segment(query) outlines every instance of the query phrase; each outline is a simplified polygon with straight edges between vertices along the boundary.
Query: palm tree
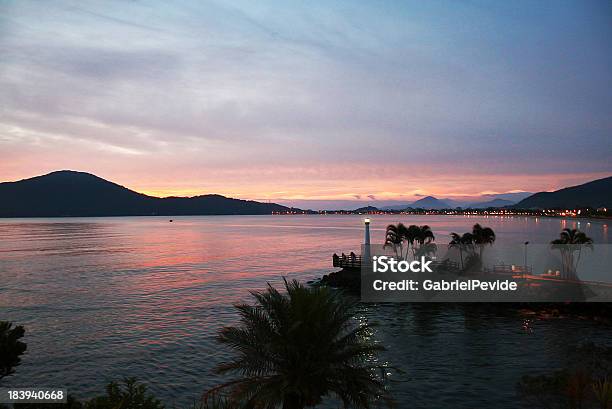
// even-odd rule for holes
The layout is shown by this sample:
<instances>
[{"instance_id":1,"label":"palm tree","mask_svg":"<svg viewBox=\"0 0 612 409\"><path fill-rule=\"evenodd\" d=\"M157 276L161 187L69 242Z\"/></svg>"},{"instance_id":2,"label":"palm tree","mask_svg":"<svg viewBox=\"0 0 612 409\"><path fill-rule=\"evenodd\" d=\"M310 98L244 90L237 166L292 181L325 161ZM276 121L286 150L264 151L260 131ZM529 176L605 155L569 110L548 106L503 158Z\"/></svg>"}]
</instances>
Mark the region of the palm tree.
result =
<instances>
[{"instance_id":1,"label":"palm tree","mask_svg":"<svg viewBox=\"0 0 612 409\"><path fill-rule=\"evenodd\" d=\"M463 252L466 251L473 250L474 242L474 236L470 233L465 233L462 235L453 232L451 235L451 240L448 245L449 248L457 248L459 251L461 263L461 268L463 271L464 267Z\"/></svg>"},{"instance_id":2,"label":"palm tree","mask_svg":"<svg viewBox=\"0 0 612 409\"><path fill-rule=\"evenodd\" d=\"M483 227L478 223L473 226L472 233L475 245L479 246L479 256L482 263L483 257L483 253L485 245L492 245L495 241L496 237L494 232L491 228Z\"/></svg>"},{"instance_id":3,"label":"palm tree","mask_svg":"<svg viewBox=\"0 0 612 409\"><path fill-rule=\"evenodd\" d=\"M355 326L352 316L354 303L325 287L306 287L296 281L285 282L286 294L282 294L270 285L265 292L251 292L257 302L256 306L244 305L237 306L241 319L241 325L237 327L227 327L221 330L218 340L235 352L234 359L217 367L217 373L236 375L234 379L207 392L206 396L214 396L221 391L226 391L233 402L240 402L241 408L264 409L299 409L319 404L324 396L335 396L342 400L344 407L359 408L370 408L378 398L385 398L387 394L384 387L384 371L376 377L376 370L383 370L381 366L374 364L377 352L384 348L370 342L371 328L367 325Z\"/></svg>"},{"instance_id":4,"label":"palm tree","mask_svg":"<svg viewBox=\"0 0 612 409\"><path fill-rule=\"evenodd\" d=\"M584 233L576 229L565 228L560 234L560 238L555 240L551 241L551 248L560 250L562 260L562 267L565 278L576 278L576 273L582 250L583 247L593 249L593 240ZM578 250L578 256L574 264L574 252Z\"/></svg>"},{"instance_id":5,"label":"palm tree","mask_svg":"<svg viewBox=\"0 0 612 409\"><path fill-rule=\"evenodd\" d=\"M418 238L420 234L420 230L418 226L414 225L410 225L404 232L404 238L408 244L406 254L406 260L408 257L409 251L413 251L412 252L414 258L415 252L414 245Z\"/></svg>"},{"instance_id":6,"label":"palm tree","mask_svg":"<svg viewBox=\"0 0 612 409\"><path fill-rule=\"evenodd\" d=\"M22 325L14 327L12 323L7 321L0 321L0 379L1 379L14 373L16 368L21 362L21 355L23 355L27 348L26 344L19 340L24 337L25 331Z\"/></svg>"},{"instance_id":7,"label":"palm tree","mask_svg":"<svg viewBox=\"0 0 612 409\"><path fill-rule=\"evenodd\" d=\"M398 225L389 224L386 229L384 247L391 246L396 254L396 257L400 258L403 257L403 241L406 235L407 228L401 223L396 224ZM399 253L397 252L399 247Z\"/></svg>"},{"instance_id":8,"label":"palm tree","mask_svg":"<svg viewBox=\"0 0 612 409\"><path fill-rule=\"evenodd\" d=\"M425 243L418 248L415 253L415 259L416 259L422 256L429 257L433 256L437 251L437 245L432 242L428 242L430 243Z\"/></svg>"},{"instance_id":9,"label":"palm tree","mask_svg":"<svg viewBox=\"0 0 612 409\"><path fill-rule=\"evenodd\" d=\"M435 237L431 229L428 225L421 225L423 226L419 226L419 233L417 237L417 242L421 245L435 241Z\"/></svg>"},{"instance_id":10,"label":"palm tree","mask_svg":"<svg viewBox=\"0 0 612 409\"><path fill-rule=\"evenodd\" d=\"M436 246L431 242L435 241L435 237L431 229L428 225L420 225L422 226L410 225L408 231L410 236L409 241L410 239L414 259L423 254L428 253L435 252ZM415 246L416 243L419 246Z\"/></svg>"}]
</instances>

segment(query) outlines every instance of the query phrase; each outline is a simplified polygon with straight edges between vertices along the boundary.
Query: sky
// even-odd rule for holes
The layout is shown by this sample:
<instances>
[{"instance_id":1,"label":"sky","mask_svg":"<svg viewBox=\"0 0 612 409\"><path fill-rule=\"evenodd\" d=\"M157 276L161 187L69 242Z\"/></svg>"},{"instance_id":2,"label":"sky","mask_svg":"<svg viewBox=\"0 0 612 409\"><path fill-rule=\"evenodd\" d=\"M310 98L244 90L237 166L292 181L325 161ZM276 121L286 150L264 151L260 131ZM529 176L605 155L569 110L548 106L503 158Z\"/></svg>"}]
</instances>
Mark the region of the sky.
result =
<instances>
[{"instance_id":1,"label":"sky","mask_svg":"<svg viewBox=\"0 0 612 409\"><path fill-rule=\"evenodd\" d=\"M159 196L216 193L228 196L316 208L407 203L426 195L470 201L485 194L551 190L612 175L612 4L608 1L427 1L320 1L298 2L262 1L177 1L169 2L117 1L4 1L0 1L0 181L13 181L62 169L90 172L140 192Z\"/></svg>"}]
</instances>

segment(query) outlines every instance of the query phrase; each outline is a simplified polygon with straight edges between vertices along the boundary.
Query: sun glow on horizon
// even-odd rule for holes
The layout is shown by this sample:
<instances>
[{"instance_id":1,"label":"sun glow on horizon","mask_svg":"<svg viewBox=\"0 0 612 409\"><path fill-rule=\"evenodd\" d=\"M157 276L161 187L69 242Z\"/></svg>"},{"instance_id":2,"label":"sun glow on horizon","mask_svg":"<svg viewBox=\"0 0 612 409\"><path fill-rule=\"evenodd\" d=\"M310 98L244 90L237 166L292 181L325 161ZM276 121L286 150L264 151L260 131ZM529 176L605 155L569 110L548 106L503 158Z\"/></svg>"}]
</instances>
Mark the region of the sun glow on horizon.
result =
<instances>
[{"instance_id":1,"label":"sun glow on horizon","mask_svg":"<svg viewBox=\"0 0 612 409\"><path fill-rule=\"evenodd\" d=\"M532 183L525 184L525 175L516 176L500 175L494 177L472 176L473 181L465 191L445 190L448 185L448 175L432 175L429 186L408 189L404 192L397 190L398 185L407 186L407 184L383 180L378 182L370 180L360 188L358 182L351 182L351 192L345 191L341 183L335 187L322 180L300 181L298 188L289 183L281 181L258 180L251 183L239 183L236 179L234 184L192 182L181 180L181 188L173 188L171 183L166 182L161 186L155 186L155 181L150 181L145 184L139 183L129 183L125 186L137 192L157 197L189 197L212 194L217 194L237 199L276 202L287 205L294 203L323 202L354 203L379 203L396 202L400 204L415 201L430 195L439 199L450 199L462 202L486 201L497 195L544 191L560 189L571 185L584 183L594 179L609 176L609 174L591 174L587 175L542 175L530 178ZM495 185L497 189L480 189L481 185ZM516 189L515 186L523 184L528 189ZM322 184L328 185L324 190L316 187ZM548 189L552 182L555 188ZM464 183L469 177L463 177Z\"/></svg>"},{"instance_id":2,"label":"sun glow on horizon","mask_svg":"<svg viewBox=\"0 0 612 409\"><path fill-rule=\"evenodd\" d=\"M474 5L469 2L401 2L390 4L326 2L324 7L312 3L224 2L87 2L78 6L62 0L45 4L45 14L36 2L0 2L3 23L0 47L4 52L0 77L0 181L22 179L61 169L83 170L155 197L218 194L235 198L290 203L358 203L411 202L425 196L463 200L489 195L552 190L611 175L609 137L611 67L609 9L605 3L553 2L510 6L503 2Z\"/></svg>"}]
</instances>

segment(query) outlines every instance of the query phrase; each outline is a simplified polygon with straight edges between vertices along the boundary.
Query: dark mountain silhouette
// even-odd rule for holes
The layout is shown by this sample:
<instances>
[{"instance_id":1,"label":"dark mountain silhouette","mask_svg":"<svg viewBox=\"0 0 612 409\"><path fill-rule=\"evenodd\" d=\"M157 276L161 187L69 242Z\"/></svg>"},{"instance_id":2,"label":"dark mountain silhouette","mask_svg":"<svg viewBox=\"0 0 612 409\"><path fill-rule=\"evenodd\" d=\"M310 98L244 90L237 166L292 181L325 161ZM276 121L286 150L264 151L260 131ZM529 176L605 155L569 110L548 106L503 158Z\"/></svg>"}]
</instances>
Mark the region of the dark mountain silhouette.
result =
<instances>
[{"instance_id":1,"label":"dark mountain silhouette","mask_svg":"<svg viewBox=\"0 0 612 409\"><path fill-rule=\"evenodd\" d=\"M228 198L220 195L206 195L191 197L176 197L158 198L142 194L88 173L65 170L14 182L0 183L0 217L50 217L73 216L131 216L154 215L223 215L244 214L254 215L290 211L290 208L272 203L266 203Z\"/></svg>"},{"instance_id":2,"label":"dark mountain silhouette","mask_svg":"<svg viewBox=\"0 0 612 409\"><path fill-rule=\"evenodd\" d=\"M536 208L540 209L549 208L559 208L570 209L584 207L598 208L603 207L612 207L612 177L602 178L581 185L569 187L552 192L540 192L520 201L511 207L525 209L531 209Z\"/></svg>"},{"instance_id":3,"label":"dark mountain silhouette","mask_svg":"<svg viewBox=\"0 0 612 409\"><path fill-rule=\"evenodd\" d=\"M501 208L503 207L513 205L511 204L515 203L509 200L499 199L495 199L488 201L469 204L466 208L476 209L497 208Z\"/></svg>"},{"instance_id":4,"label":"dark mountain silhouette","mask_svg":"<svg viewBox=\"0 0 612 409\"><path fill-rule=\"evenodd\" d=\"M483 201L493 200L496 199L500 199L507 200L513 203L516 203L534 194L532 193L534 192L519 191L517 192L502 193L496 194L491 194L483 195Z\"/></svg>"},{"instance_id":5,"label":"dark mountain silhouette","mask_svg":"<svg viewBox=\"0 0 612 409\"><path fill-rule=\"evenodd\" d=\"M436 198L432 196L427 196L414 202L408 206L413 208L432 209L445 209L453 207L446 202Z\"/></svg>"},{"instance_id":6,"label":"dark mountain silhouette","mask_svg":"<svg viewBox=\"0 0 612 409\"><path fill-rule=\"evenodd\" d=\"M378 208L377 208L373 206L364 206L366 207L361 207L354 210L354 212L361 213L373 212L378 211Z\"/></svg>"},{"instance_id":7,"label":"dark mountain silhouette","mask_svg":"<svg viewBox=\"0 0 612 409\"><path fill-rule=\"evenodd\" d=\"M394 205L384 206L379 209L382 210L392 210L399 211L404 210L409 207L410 207L411 204L407 203L406 204L398 205Z\"/></svg>"}]
</instances>

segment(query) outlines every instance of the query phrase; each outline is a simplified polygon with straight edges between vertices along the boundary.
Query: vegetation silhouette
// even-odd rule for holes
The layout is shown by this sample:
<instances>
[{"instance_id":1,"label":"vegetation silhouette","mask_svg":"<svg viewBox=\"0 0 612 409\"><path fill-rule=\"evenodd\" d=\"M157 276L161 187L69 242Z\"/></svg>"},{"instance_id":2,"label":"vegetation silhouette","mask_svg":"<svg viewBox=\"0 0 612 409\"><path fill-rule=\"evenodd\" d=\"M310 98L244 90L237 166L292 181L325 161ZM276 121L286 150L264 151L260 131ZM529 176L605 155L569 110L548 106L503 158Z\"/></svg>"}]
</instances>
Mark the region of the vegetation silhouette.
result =
<instances>
[{"instance_id":1,"label":"vegetation silhouette","mask_svg":"<svg viewBox=\"0 0 612 409\"><path fill-rule=\"evenodd\" d=\"M473 227L471 232L467 232L461 235L454 232L450 233L451 240L448 245L449 248L454 248L458 250L460 258L461 270L465 272L472 271L482 271L484 250L487 245L493 245L496 239L493 229L488 227L484 227L477 223Z\"/></svg>"},{"instance_id":2,"label":"vegetation silhouette","mask_svg":"<svg viewBox=\"0 0 612 409\"><path fill-rule=\"evenodd\" d=\"M27 345L19 340L25 335L25 329L21 326L12 327L13 323L6 321L0 321L0 380L5 377L14 373L16 368L21 362L21 356L27 350Z\"/></svg>"},{"instance_id":3,"label":"vegetation silhouette","mask_svg":"<svg viewBox=\"0 0 612 409\"><path fill-rule=\"evenodd\" d=\"M453 232L449 235L451 236L451 240L448 245L449 248L455 248L459 251L460 259L461 269L464 270L464 253L468 251L473 248L474 241L471 233L464 233L462 236L457 233Z\"/></svg>"},{"instance_id":4,"label":"vegetation silhouette","mask_svg":"<svg viewBox=\"0 0 612 409\"><path fill-rule=\"evenodd\" d=\"M72 395L68 395L66 403L14 403L14 409L52 409L56 408L69 409L164 409L164 404L148 392L146 385L139 383L134 377L128 377L119 382L114 381L109 383L106 387L106 394L92 398L92 399L82 402L76 399ZM212 407L208 408L201 407L204 409L218 409Z\"/></svg>"},{"instance_id":5,"label":"vegetation silhouette","mask_svg":"<svg viewBox=\"0 0 612 409\"><path fill-rule=\"evenodd\" d=\"M562 263L562 270L564 278L577 279L577 269L582 253L582 249L585 248L592 250L593 248L593 240L584 233L576 229L565 228L560 234L559 239L551 241L551 248L560 251ZM577 251L578 253L577 257L573 256Z\"/></svg>"},{"instance_id":6,"label":"vegetation silhouette","mask_svg":"<svg viewBox=\"0 0 612 409\"><path fill-rule=\"evenodd\" d=\"M385 241L384 246L387 247L387 246L392 247L395 253L397 258L403 258L403 243L407 233L407 227L402 223L398 223L397 225L389 224L386 228L385 237Z\"/></svg>"},{"instance_id":7,"label":"vegetation silhouette","mask_svg":"<svg viewBox=\"0 0 612 409\"><path fill-rule=\"evenodd\" d=\"M473 240L475 245L479 248L479 252L480 260L483 261L483 253L485 246L489 245L492 246L496 239L495 233L492 229L487 227L483 227L478 223L473 226L472 233Z\"/></svg>"},{"instance_id":8,"label":"vegetation silhouette","mask_svg":"<svg viewBox=\"0 0 612 409\"><path fill-rule=\"evenodd\" d=\"M422 255L428 255L435 252L437 248L432 242L435 241L435 236L428 225L411 225L407 227L402 223L395 224L390 224L386 227L384 247L392 247L398 258L408 260L411 252L413 260ZM405 242L406 244L406 252L404 255L403 248Z\"/></svg>"},{"instance_id":9,"label":"vegetation silhouette","mask_svg":"<svg viewBox=\"0 0 612 409\"><path fill-rule=\"evenodd\" d=\"M375 362L374 357L384 348L370 341L371 329L369 325L355 325L352 315L356 301L352 301L327 287L306 287L294 280L289 282L285 279L286 294L281 293L270 284L265 292L251 292L257 303L253 306L244 304L237 306L241 319L241 326L223 328L218 337L219 341L235 352L235 359L217 366L217 373L235 375L235 378L208 391L205 395L205 401L224 393L230 401L243 408L271 408L298 409L319 404L323 398L331 396L339 398L345 407L360 408L369 408L380 399L390 405L391 401L385 388L386 369Z\"/></svg>"}]
</instances>

